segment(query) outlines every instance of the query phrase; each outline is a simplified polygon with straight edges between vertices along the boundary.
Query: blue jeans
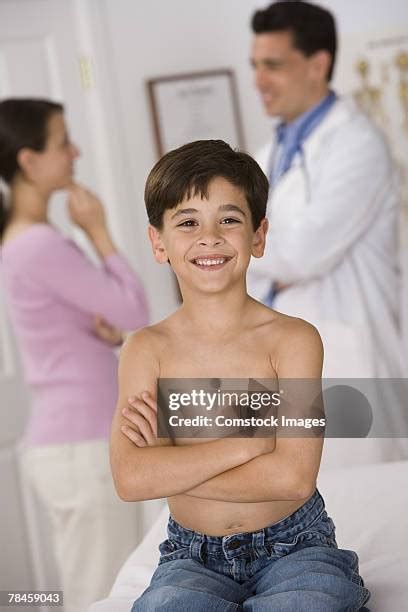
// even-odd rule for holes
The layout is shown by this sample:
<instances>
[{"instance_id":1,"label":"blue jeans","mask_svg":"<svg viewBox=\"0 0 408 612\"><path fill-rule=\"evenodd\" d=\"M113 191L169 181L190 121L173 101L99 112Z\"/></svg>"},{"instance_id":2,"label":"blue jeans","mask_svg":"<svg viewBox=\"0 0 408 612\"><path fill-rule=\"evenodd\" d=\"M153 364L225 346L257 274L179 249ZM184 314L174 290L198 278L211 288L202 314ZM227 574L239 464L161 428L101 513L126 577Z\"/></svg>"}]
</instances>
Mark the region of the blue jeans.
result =
<instances>
[{"instance_id":1,"label":"blue jeans","mask_svg":"<svg viewBox=\"0 0 408 612\"><path fill-rule=\"evenodd\" d=\"M335 539L335 526L325 511L323 499L317 490L313 496L290 516L260 530L219 537L204 535L183 527L170 518L168 525L168 538L160 546L161 559L149 586L132 607L132 612L148 612L162 610L168 612L231 612L235 611L350 612L361 610L371 596L358 573L358 558L355 552L338 549Z\"/></svg>"}]
</instances>

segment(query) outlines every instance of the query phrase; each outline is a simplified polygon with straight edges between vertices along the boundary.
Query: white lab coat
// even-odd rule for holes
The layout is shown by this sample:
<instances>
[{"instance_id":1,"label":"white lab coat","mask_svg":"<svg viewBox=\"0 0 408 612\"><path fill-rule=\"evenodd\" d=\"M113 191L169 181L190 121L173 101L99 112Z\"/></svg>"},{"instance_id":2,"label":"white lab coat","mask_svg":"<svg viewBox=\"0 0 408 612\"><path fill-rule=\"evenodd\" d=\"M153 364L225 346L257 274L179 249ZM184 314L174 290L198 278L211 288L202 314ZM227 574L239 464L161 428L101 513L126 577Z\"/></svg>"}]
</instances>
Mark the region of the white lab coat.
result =
<instances>
[{"instance_id":1,"label":"white lab coat","mask_svg":"<svg viewBox=\"0 0 408 612\"><path fill-rule=\"evenodd\" d=\"M268 207L269 229L265 253L262 259L252 259L248 274L248 292L260 301L267 295L273 281L292 283L291 287L280 292L274 300L273 308L284 313L306 319L319 329L325 348L325 377L400 377L403 371L403 352L400 340L399 323L400 298L397 236L398 210L398 185L389 153L382 136L365 115L359 111L353 101L340 98L303 145L303 154L296 155L290 168L271 191ZM271 142L260 153L257 160L265 172L277 142Z\"/></svg>"},{"instance_id":2,"label":"white lab coat","mask_svg":"<svg viewBox=\"0 0 408 612\"><path fill-rule=\"evenodd\" d=\"M269 228L265 253L262 259L252 259L248 274L248 292L261 301L266 297L273 281L292 284L276 296L272 308L287 314L303 318L316 326L322 336L325 352L324 377L329 378L359 378L400 377L406 375L399 325L400 298L397 231L398 217L398 184L388 149L381 134L351 100L340 98L304 143L303 152L296 155L290 169L279 180L271 192L268 204ZM323 466L329 467L396 459L408 457L407 439L326 439ZM277 144L275 140L261 150L257 159L266 174ZM384 418L400 423L408 418L405 407L396 411L384 405Z\"/></svg>"}]
</instances>

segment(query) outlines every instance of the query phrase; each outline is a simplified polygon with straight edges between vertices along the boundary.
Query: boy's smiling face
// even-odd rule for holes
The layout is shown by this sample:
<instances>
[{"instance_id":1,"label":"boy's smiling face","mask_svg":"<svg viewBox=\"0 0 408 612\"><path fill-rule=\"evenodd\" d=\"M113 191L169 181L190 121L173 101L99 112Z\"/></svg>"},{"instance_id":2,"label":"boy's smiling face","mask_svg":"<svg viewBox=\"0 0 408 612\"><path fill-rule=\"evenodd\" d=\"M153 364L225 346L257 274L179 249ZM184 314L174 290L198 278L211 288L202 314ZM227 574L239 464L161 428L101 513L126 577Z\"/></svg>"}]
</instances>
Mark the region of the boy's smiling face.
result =
<instances>
[{"instance_id":1,"label":"boy's smiling face","mask_svg":"<svg viewBox=\"0 0 408 612\"><path fill-rule=\"evenodd\" d=\"M263 219L259 228L254 232L249 206L242 190L221 177L217 177L210 182L208 189L208 200L198 195L184 200L174 208L166 210L163 217L163 226L161 231L149 226L149 235L156 261L163 263L169 261L178 279L181 291L186 287L194 288L201 291L214 293L221 292L236 284L243 284L251 256L261 257L264 251L267 220Z\"/></svg>"}]
</instances>

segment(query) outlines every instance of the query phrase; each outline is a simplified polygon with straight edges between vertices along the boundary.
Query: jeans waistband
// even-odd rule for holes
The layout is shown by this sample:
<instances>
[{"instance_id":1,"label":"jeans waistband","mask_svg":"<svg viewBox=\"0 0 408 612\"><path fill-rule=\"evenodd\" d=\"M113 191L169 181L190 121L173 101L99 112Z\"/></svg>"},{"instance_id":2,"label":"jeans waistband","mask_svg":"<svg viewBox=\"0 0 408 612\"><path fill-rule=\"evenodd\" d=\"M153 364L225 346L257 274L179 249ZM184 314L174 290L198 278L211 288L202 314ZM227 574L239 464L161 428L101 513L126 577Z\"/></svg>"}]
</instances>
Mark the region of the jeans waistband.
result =
<instances>
[{"instance_id":1,"label":"jeans waistband","mask_svg":"<svg viewBox=\"0 0 408 612\"><path fill-rule=\"evenodd\" d=\"M235 551L242 551L242 547L251 546L255 548L285 538L294 537L312 525L325 509L323 498L316 488L315 493L299 508L290 515L257 531L237 533L225 536L214 536L206 535L184 527L179 524L170 516L167 529L169 538L184 546L192 548L205 544L207 549L214 552L221 551L229 557L233 557Z\"/></svg>"}]
</instances>

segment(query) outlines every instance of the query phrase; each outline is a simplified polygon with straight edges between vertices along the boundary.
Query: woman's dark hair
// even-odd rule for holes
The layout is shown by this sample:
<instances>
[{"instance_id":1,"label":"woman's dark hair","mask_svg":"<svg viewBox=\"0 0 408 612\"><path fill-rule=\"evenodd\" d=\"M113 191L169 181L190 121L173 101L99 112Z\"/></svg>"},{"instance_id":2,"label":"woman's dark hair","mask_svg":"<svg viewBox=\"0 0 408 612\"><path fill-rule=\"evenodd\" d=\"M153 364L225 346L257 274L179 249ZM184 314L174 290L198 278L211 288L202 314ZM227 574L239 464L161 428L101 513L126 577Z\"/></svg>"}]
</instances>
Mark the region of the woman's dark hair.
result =
<instances>
[{"instance_id":1,"label":"woman's dark hair","mask_svg":"<svg viewBox=\"0 0 408 612\"><path fill-rule=\"evenodd\" d=\"M25 147L38 151L44 150L47 138L47 126L49 118L56 112L63 112L63 106L58 103L40 99L18 98L14 99L6 99L0 103L0 177L6 184L10 184L19 169L17 158L19 151ZM8 222L8 212L5 205L4 198L0 190L0 239Z\"/></svg>"},{"instance_id":2,"label":"woman's dark hair","mask_svg":"<svg viewBox=\"0 0 408 612\"><path fill-rule=\"evenodd\" d=\"M162 229L163 215L165 210L174 208L182 201L196 195L207 198L209 182L218 177L223 177L233 185L241 189L245 196L249 206L254 230L259 227L261 220L265 217L269 186L267 178L255 160L246 153L235 151L226 143L221 140L199 140L182 146L164 155L156 164L151 171L147 179L145 189L145 202L150 224L158 229Z\"/></svg>"},{"instance_id":3,"label":"woman's dark hair","mask_svg":"<svg viewBox=\"0 0 408 612\"><path fill-rule=\"evenodd\" d=\"M331 55L332 61L327 76L327 81L331 80L333 73L336 55L337 42L336 27L333 15L327 10L317 5L299 0L281 0L272 4L265 9L256 11L253 16L251 24L253 32L257 34L280 31L287 31L292 34L294 47L308 57L321 50L325 50Z\"/></svg>"}]
</instances>

